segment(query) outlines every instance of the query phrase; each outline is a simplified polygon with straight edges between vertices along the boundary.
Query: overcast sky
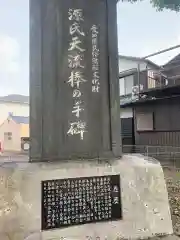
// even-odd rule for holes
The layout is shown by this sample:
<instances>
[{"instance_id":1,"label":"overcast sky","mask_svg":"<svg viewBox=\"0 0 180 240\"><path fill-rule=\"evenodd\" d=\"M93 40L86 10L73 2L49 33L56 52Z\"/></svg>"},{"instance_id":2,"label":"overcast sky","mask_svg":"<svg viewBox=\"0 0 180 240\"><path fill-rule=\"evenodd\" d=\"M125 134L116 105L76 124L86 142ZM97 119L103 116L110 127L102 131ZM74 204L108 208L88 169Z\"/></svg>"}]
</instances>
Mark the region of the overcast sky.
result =
<instances>
[{"instance_id":1,"label":"overcast sky","mask_svg":"<svg viewBox=\"0 0 180 240\"><path fill-rule=\"evenodd\" d=\"M149 2L150 0L149 0L135 4L125 3L119 3L117 7L118 13L118 35L119 53L124 55L137 56L143 56L162 49L170 47L174 45L180 44L180 30L179 26L180 18L180 13L176 13L166 10L160 13L153 9ZM29 90L29 15L28 0L0 0L0 95L15 94L28 94ZM150 59L159 64L163 64L178 53L178 50Z\"/></svg>"}]
</instances>

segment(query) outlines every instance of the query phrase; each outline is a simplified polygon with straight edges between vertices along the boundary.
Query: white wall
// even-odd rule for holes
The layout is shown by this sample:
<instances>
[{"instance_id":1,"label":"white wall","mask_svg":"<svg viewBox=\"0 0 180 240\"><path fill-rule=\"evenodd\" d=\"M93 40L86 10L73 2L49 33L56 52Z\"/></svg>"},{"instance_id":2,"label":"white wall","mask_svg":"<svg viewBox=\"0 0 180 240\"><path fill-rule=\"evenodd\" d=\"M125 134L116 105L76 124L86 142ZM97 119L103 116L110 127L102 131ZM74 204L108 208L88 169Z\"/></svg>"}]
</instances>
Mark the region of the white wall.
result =
<instances>
[{"instance_id":1,"label":"white wall","mask_svg":"<svg viewBox=\"0 0 180 240\"><path fill-rule=\"evenodd\" d=\"M120 111L120 118L132 118L133 116L133 112L132 108L121 108Z\"/></svg>"},{"instance_id":2,"label":"white wall","mask_svg":"<svg viewBox=\"0 0 180 240\"><path fill-rule=\"evenodd\" d=\"M136 61L134 60L127 59L123 58L119 58L119 72L121 72L136 68L137 69L138 67L138 63L136 59ZM142 71L146 69L147 65L147 63L145 63L141 62L140 65L140 70Z\"/></svg>"},{"instance_id":3,"label":"white wall","mask_svg":"<svg viewBox=\"0 0 180 240\"><path fill-rule=\"evenodd\" d=\"M132 92L132 91L134 84L134 75L130 75L123 78L120 78L119 81L119 92L120 96L127 95L127 94L131 94Z\"/></svg>"},{"instance_id":4,"label":"white wall","mask_svg":"<svg viewBox=\"0 0 180 240\"><path fill-rule=\"evenodd\" d=\"M27 104L11 103L4 103L6 102L2 103L0 101L0 124L1 124L7 119L9 111L10 112L14 113L13 114L13 115L18 116L29 116L29 105Z\"/></svg>"}]
</instances>

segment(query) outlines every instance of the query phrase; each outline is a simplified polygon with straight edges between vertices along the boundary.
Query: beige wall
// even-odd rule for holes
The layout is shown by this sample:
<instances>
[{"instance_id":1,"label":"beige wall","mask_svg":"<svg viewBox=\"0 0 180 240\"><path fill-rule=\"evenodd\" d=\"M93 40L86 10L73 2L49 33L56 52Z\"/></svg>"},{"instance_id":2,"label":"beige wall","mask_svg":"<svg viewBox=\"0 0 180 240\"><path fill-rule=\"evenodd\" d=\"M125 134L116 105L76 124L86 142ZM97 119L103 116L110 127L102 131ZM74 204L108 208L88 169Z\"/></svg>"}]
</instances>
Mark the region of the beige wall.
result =
<instances>
[{"instance_id":1,"label":"beige wall","mask_svg":"<svg viewBox=\"0 0 180 240\"><path fill-rule=\"evenodd\" d=\"M21 124L21 129L20 136L23 137L29 137L29 124Z\"/></svg>"},{"instance_id":2,"label":"beige wall","mask_svg":"<svg viewBox=\"0 0 180 240\"><path fill-rule=\"evenodd\" d=\"M10 112L14 113L13 114L13 115L18 116L29 116L29 105L27 104L11 103L7 103L3 102L5 103L0 102L0 125L7 119L9 111Z\"/></svg>"},{"instance_id":3,"label":"beige wall","mask_svg":"<svg viewBox=\"0 0 180 240\"><path fill-rule=\"evenodd\" d=\"M20 151L21 149L21 145L20 130L21 126L20 125L15 123L15 122L11 120L10 119L9 123L7 119L0 127L0 141L2 144L3 150L6 151ZM12 132L12 140L5 140L4 137L4 133L6 132Z\"/></svg>"}]
</instances>

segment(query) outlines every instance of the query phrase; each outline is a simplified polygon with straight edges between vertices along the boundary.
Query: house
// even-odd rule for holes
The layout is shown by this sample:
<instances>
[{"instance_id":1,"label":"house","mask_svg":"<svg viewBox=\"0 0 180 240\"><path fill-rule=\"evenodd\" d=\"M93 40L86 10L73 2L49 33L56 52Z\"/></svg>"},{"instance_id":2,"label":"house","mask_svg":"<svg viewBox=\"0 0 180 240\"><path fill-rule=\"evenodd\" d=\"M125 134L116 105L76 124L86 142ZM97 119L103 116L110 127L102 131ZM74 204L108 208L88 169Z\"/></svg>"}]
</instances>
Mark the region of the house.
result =
<instances>
[{"instance_id":1,"label":"house","mask_svg":"<svg viewBox=\"0 0 180 240\"><path fill-rule=\"evenodd\" d=\"M179 54L176 56L163 66L164 71L162 72L167 76L168 76L169 81L168 82L168 87L173 86L179 85L180 83L180 54Z\"/></svg>"},{"instance_id":2,"label":"house","mask_svg":"<svg viewBox=\"0 0 180 240\"><path fill-rule=\"evenodd\" d=\"M9 113L9 115L6 119L0 126L0 141L4 152L5 151L17 151L28 150L29 146L29 117L23 116L15 116L11 113Z\"/></svg>"},{"instance_id":3,"label":"house","mask_svg":"<svg viewBox=\"0 0 180 240\"><path fill-rule=\"evenodd\" d=\"M9 112L13 113L13 115L25 116L29 116L29 98L28 96L18 95L7 95L9 96L0 97L0 125L6 120Z\"/></svg>"},{"instance_id":4,"label":"house","mask_svg":"<svg viewBox=\"0 0 180 240\"><path fill-rule=\"evenodd\" d=\"M131 102L132 100L132 94L134 87L138 87L141 88L137 90L143 91L148 88L149 89L150 89L154 88L157 83L156 80L158 77L159 70L161 67L149 60L136 57L126 56L119 55L119 90L121 102L122 104L127 102Z\"/></svg>"},{"instance_id":5,"label":"house","mask_svg":"<svg viewBox=\"0 0 180 240\"><path fill-rule=\"evenodd\" d=\"M122 139L122 143L126 145L131 145L135 144L134 127L134 122L133 109L130 105L127 108L127 103L133 102L137 100L137 92L142 92L147 87L152 88L156 83L154 77L158 72L160 67L151 61L137 57L125 56L119 55L119 84L120 104L121 108L120 115L121 121ZM122 107L126 104L126 108Z\"/></svg>"},{"instance_id":6,"label":"house","mask_svg":"<svg viewBox=\"0 0 180 240\"><path fill-rule=\"evenodd\" d=\"M134 101L128 102L121 104L121 108L125 110L131 108L133 112L134 122L134 138L135 145L141 146L145 145L150 146L149 150L156 151L155 148L161 150L170 152L168 146L179 147L180 145L180 79L180 69L178 65L180 66L180 54L163 66L159 67L159 73L158 78L154 78L156 83L155 83L154 87L148 88L148 76L145 83L144 78L139 72L140 79L139 83L144 83L142 91L138 92L138 98Z\"/></svg>"}]
</instances>

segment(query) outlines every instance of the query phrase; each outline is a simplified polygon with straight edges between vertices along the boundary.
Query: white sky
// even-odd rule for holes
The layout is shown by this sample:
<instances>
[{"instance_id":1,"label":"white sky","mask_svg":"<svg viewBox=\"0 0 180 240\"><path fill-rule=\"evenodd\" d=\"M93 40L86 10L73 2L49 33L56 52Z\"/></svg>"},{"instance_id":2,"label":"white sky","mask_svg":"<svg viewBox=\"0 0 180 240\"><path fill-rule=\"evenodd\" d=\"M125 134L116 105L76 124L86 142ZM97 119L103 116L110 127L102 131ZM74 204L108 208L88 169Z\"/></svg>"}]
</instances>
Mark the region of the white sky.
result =
<instances>
[{"instance_id":1,"label":"white sky","mask_svg":"<svg viewBox=\"0 0 180 240\"><path fill-rule=\"evenodd\" d=\"M180 30L179 26L180 20L180 13L177 13L166 10L162 12L158 12L149 4L150 0L143 0L145 1L134 4L126 3L119 3L117 7L118 17L118 37L119 53L123 55L138 56L142 57L165 48L180 44ZM17 94L29 94L29 9L28 0L0 0L0 95L5 95L14 93ZM158 64L163 64L179 53L180 49L179 49L151 58L151 60Z\"/></svg>"}]
</instances>

